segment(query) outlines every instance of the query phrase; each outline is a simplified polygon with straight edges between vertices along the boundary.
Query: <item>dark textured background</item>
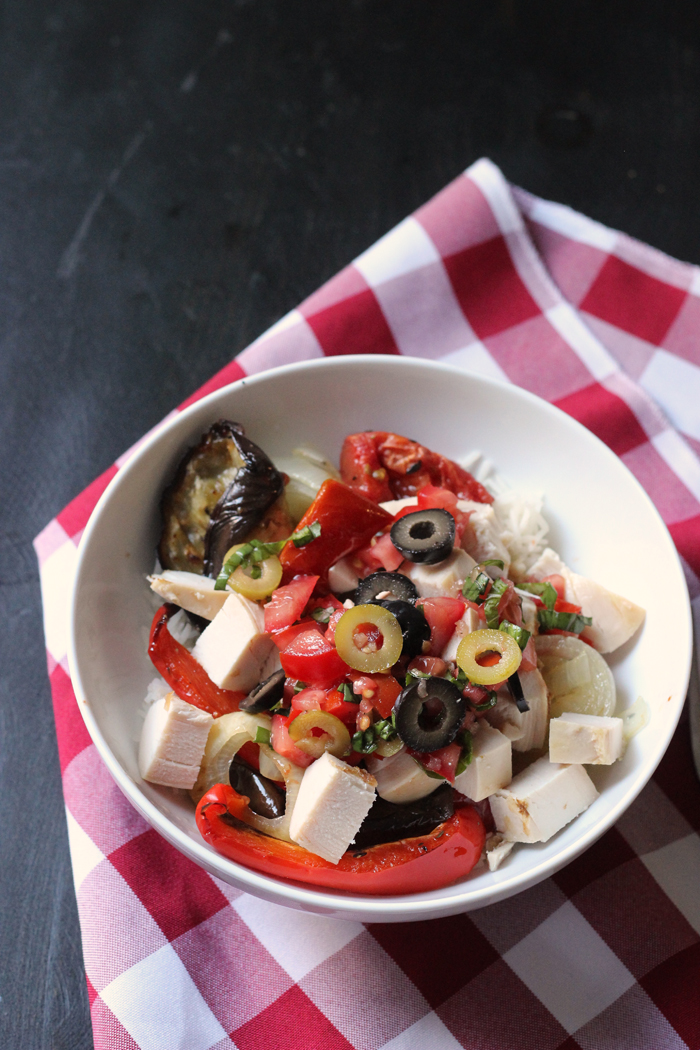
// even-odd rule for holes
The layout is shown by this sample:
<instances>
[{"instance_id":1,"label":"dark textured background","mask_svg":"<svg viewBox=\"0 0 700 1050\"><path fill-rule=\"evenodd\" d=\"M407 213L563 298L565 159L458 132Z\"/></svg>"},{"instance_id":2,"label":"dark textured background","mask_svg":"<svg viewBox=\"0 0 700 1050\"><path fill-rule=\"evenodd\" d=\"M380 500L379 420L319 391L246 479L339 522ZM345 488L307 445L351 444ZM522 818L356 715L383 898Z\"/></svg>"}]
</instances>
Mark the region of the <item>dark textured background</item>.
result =
<instances>
[{"instance_id":1,"label":"dark textured background","mask_svg":"<svg viewBox=\"0 0 700 1050\"><path fill-rule=\"evenodd\" d=\"M80 1050L92 1046L41 629L38 577L30 541L52 516L140 435L287 310L482 154L490 156L511 180L543 196L562 201L684 259L700 263L700 9L696 3L508 0L211 0L206 4L192 0L6 0L0 6L0 361L2 448L0 467L0 599L4 622L0 665L0 1044L7 1050Z\"/></svg>"}]
</instances>

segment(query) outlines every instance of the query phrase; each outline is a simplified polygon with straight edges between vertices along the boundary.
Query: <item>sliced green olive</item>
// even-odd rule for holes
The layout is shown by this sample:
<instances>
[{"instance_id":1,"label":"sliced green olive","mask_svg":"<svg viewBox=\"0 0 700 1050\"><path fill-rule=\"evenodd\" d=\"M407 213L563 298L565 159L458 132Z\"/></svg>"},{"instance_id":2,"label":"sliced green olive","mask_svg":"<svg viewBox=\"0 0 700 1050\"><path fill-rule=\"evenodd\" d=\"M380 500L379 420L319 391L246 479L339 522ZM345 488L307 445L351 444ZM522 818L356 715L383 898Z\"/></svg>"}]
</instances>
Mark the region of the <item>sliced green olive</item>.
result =
<instances>
[{"instance_id":1,"label":"sliced green olive","mask_svg":"<svg viewBox=\"0 0 700 1050\"><path fill-rule=\"evenodd\" d=\"M279 558L274 554L256 564L245 566L239 565L228 578L228 586L238 593L251 600L261 600L271 594L280 584L282 577L282 567ZM241 547L246 544L236 544L227 551L224 557L224 562ZM256 570L259 574L256 579L250 574Z\"/></svg>"},{"instance_id":2,"label":"sliced green olive","mask_svg":"<svg viewBox=\"0 0 700 1050\"><path fill-rule=\"evenodd\" d=\"M340 656L351 668L367 673L373 673L386 671L395 664L401 655L403 644L403 634L397 618L387 609L375 604L356 605L344 613L336 626L335 637L336 648Z\"/></svg>"},{"instance_id":3,"label":"sliced green olive","mask_svg":"<svg viewBox=\"0 0 700 1050\"><path fill-rule=\"evenodd\" d=\"M292 721L289 727L289 736L298 748L315 759L320 758L326 751L337 757L341 757L351 751L351 739L347 728L337 717L327 712L319 711L305 711ZM321 731L319 735L314 735L314 730Z\"/></svg>"},{"instance_id":4,"label":"sliced green olive","mask_svg":"<svg viewBox=\"0 0 700 1050\"><path fill-rule=\"evenodd\" d=\"M490 685L504 681L517 671L522 659L522 653L518 644L511 636L502 631L490 629L475 630L464 636L457 649L457 663L472 683L479 685ZM478 661L490 653L498 654L497 662L487 665Z\"/></svg>"}]
</instances>

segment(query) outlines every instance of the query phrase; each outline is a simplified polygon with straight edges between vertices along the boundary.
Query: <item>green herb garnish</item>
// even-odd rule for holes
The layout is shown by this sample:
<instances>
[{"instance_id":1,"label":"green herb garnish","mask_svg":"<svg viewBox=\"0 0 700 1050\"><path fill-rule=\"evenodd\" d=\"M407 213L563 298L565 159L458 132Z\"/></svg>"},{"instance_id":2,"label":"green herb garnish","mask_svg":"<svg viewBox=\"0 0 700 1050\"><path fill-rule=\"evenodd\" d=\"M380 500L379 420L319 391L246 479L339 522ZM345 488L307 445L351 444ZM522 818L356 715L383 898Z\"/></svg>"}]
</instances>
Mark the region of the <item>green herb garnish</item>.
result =
<instances>
[{"instance_id":1,"label":"green herb garnish","mask_svg":"<svg viewBox=\"0 0 700 1050\"><path fill-rule=\"evenodd\" d=\"M254 743L259 744L265 744L269 745L271 740L271 731L262 727L257 727Z\"/></svg>"},{"instance_id":2,"label":"green herb garnish","mask_svg":"<svg viewBox=\"0 0 700 1050\"><path fill-rule=\"evenodd\" d=\"M530 583L522 583L518 584L518 589L534 594L540 598L544 603L547 609L552 610L558 597L557 592L553 585L549 582L532 582Z\"/></svg>"},{"instance_id":3,"label":"green herb garnish","mask_svg":"<svg viewBox=\"0 0 700 1050\"><path fill-rule=\"evenodd\" d=\"M500 624L498 629L503 632L511 636L518 644L521 650L524 650L530 637L530 632L523 627L515 625L508 621L504 620Z\"/></svg>"},{"instance_id":4,"label":"green herb garnish","mask_svg":"<svg viewBox=\"0 0 700 1050\"><path fill-rule=\"evenodd\" d=\"M554 629L567 631L578 635L584 628L592 624L592 618L584 616L578 613L558 612L548 609L540 609L538 612L538 618L541 626L546 630Z\"/></svg>"},{"instance_id":5,"label":"green herb garnish","mask_svg":"<svg viewBox=\"0 0 700 1050\"><path fill-rule=\"evenodd\" d=\"M329 621L333 611L331 607L325 607L321 606L313 610L311 615L316 622L323 624L327 624Z\"/></svg>"},{"instance_id":6,"label":"green herb garnish","mask_svg":"<svg viewBox=\"0 0 700 1050\"><path fill-rule=\"evenodd\" d=\"M251 578L258 579L261 575L259 563L280 553L287 542L291 541L295 547L302 547L318 538L321 533L321 525L317 521L310 524L283 540L269 543L263 543L255 538L245 543L224 562L215 583L215 590L225 590L230 577L235 570L242 566L249 569Z\"/></svg>"}]
</instances>

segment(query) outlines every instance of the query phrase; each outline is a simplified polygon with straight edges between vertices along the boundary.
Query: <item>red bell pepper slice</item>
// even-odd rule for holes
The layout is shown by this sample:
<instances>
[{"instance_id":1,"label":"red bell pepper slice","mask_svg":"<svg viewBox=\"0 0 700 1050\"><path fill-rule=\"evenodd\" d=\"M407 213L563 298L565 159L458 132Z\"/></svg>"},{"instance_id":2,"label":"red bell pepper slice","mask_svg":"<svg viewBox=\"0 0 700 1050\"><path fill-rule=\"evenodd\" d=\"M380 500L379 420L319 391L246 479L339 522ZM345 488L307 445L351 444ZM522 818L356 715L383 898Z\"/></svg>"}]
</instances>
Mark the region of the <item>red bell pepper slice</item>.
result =
<instances>
[{"instance_id":1,"label":"red bell pepper slice","mask_svg":"<svg viewBox=\"0 0 700 1050\"><path fill-rule=\"evenodd\" d=\"M280 653L280 661L286 677L299 680L311 685L329 686L335 684L345 677L349 670L348 665L342 660L333 643L328 642L318 627L315 625L296 635Z\"/></svg>"},{"instance_id":2,"label":"red bell pepper slice","mask_svg":"<svg viewBox=\"0 0 700 1050\"><path fill-rule=\"evenodd\" d=\"M345 853L338 864L332 864L295 844L270 838L247 825L248 799L236 793L229 785L218 784L205 794L197 807L196 820L200 832L207 843L229 859L267 875L342 891L373 895L396 895L423 892L445 886L467 875L479 860L484 846L485 832L482 820L475 808L457 799L455 814L428 834Z\"/></svg>"},{"instance_id":3,"label":"red bell pepper slice","mask_svg":"<svg viewBox=\"0 0 700 1050\"><path fill-rule=\"evenodd\" d=\"M217 717L238 710L240 702L247 695L243 692L221 689L210 678L204 669L186 648L173 638L167 627L168 620L180 609L175 604L166 603L158 610L153 619L149 640L148 653L155 667L179 698Z\"/></svg>"},{"instance_id":4,"label":"red bell pepper slice","mask_svg":"<svg viewBox=\"0 0 700 1050\"><path fill-rule=\"evenodd\" d=\"M296 548L291 540L286 544L279 556L283 567L283 582L298 574L316 575L325 578L329 568L340 559L366 545L372 537L392 521L391 516L375 504L347 486L333 479L327 479L321 486L315 499L299 523L298 530L317 521L321 527L320 536L301 548Z\"/></svg>"}]
</instances>

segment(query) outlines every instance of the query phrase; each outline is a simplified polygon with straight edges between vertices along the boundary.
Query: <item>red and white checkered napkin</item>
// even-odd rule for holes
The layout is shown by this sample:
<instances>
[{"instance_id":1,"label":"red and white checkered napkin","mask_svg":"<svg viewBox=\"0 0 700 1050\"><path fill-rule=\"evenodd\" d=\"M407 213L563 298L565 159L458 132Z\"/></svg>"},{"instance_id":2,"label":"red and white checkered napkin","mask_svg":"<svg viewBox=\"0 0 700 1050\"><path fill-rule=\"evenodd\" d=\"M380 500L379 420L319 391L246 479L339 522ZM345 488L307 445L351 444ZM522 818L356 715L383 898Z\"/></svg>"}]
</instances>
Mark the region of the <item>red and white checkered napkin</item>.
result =
<instances>
[{"instance_id":1,"label":"red and white checkered napkin","mask_svg":"<svg viewBox=\"0 0 700 1050\"><path fill-rule=\"evenodd\" d=\"M456 1049L483 1050L679 1050L700 1047L700 786L693 775L686 726L681 726L655 777L618 825L584 855L552 879L517 897L466 916L406 925L368 925L300 914L240 893L208 876L161 839L124 800L101 763L79 716L66 665L66 600L81 530L118 463L71 503L38 537L49 665L95 1040L97 1050L201 1050L236 1046L239 1050ZM190 400L242 376L283 363L343 353L386 353L430 357L519 384L575 416L617 452L650 494L668 525L686 565L692 597L700 601L700 272L565 208L511 188L491 162L481 160L267 332Z\"/></svg>"}]
</instances>

